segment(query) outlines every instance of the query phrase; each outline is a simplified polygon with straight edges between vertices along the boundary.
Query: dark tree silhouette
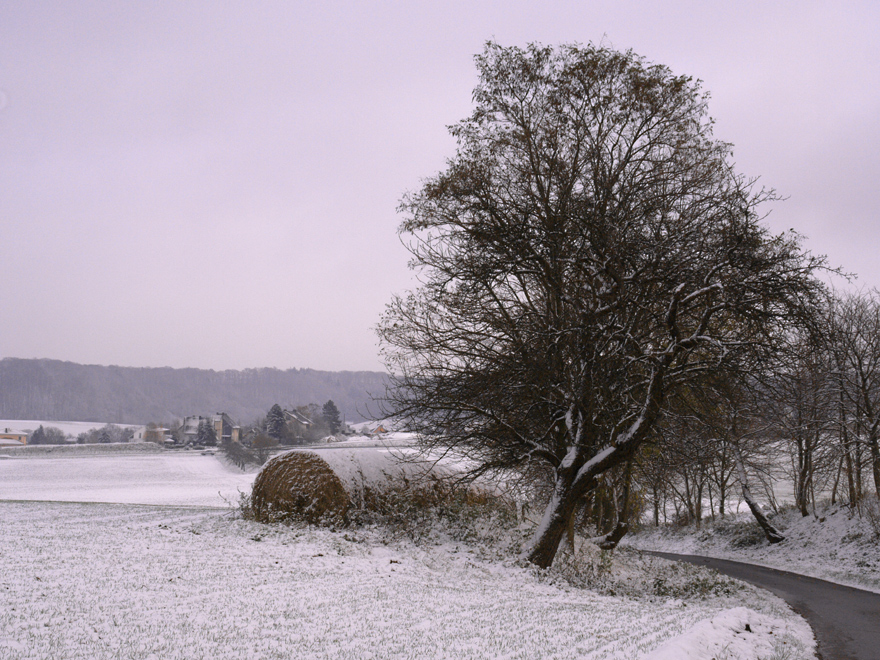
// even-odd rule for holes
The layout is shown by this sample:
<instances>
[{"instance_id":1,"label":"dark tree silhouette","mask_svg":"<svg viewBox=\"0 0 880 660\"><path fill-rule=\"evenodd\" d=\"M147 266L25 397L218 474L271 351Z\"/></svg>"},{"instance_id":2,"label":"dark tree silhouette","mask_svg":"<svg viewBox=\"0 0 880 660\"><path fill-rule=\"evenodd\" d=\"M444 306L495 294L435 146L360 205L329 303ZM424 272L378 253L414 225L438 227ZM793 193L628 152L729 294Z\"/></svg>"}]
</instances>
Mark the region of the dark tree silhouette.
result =
<instances>
[{"instance_id":1,"label":"dark tree silhouette","mask_svg":"<svg viewBox=\"0 0 880 660\"><path fill-rule=\"evenodd\" d=\"M333 400L328 400L324 405L322 409L322 416L324 420L329 428L331 433L334 434L338 432L342 425L339 411Z\"/></svg>"},{"instance_id":2,"label":"dark tree silhouette","mask_svg":"<svg viewBox=\"0 0 880 660\"><path fill-rule=\"evenodd\" d=\"M286 437L287 431L286 422L283 410L280 405L276 403L269 410L266 417L266 433L273 438L280 440Z\"/></svg>"},{"instance_id":3,"label":"dark tree silhouette","mask_svg":"<svg viewBox=\"0 0 880 660\"><path fill-rule=\"evenodd\" d=\"M386 409L420 433L426 448L451 448L473 460L476 473L515 469L545 481L552 494L527 555L538 566L550 566L573 512L606 471L630 460L663 414L669 395L708 370L723 370L738 353L772 351L783 326L809 306L822 288L811 273L823 263L801 251L798 235L771 236L760 222L758 208L773 195L733 171L728 144L713 139L705 94L697 83L632 54L594 46L506 48L490 42L476 60L480 75L473 114L450 129L459 146L448 167L401 203L406 217L400 229L420 276L421 287L391 301L378 329L392 382L386 398Z\"/></svg>"}]
</instances>

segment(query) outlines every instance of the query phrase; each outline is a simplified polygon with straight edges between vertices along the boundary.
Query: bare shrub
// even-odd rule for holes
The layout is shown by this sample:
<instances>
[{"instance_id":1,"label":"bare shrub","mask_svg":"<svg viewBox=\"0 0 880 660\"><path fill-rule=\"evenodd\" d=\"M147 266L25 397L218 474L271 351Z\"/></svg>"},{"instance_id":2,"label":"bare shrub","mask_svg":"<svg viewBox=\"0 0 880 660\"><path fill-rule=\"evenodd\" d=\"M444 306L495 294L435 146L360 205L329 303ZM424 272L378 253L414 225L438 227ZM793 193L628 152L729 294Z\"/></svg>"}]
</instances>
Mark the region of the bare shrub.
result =
<instances>
[{"instance_id":1,"label":"bare shrub","mask_svg":"<svg viewBox=\"0 0 880 660\"><path fill-rule=\"evenodd\" d=\"M488 489L470 485L458 484L442 478L433 478L386 491L372 506L357 511L352 520L358 523L381 525L392 539L404 537L416 543L440 536L456 541L492 546L505 552L515 547L517 552L525 538L520 535L515 538L504 538L517 524L516 504L511 500Z\"/></svg>"}]
</instances>

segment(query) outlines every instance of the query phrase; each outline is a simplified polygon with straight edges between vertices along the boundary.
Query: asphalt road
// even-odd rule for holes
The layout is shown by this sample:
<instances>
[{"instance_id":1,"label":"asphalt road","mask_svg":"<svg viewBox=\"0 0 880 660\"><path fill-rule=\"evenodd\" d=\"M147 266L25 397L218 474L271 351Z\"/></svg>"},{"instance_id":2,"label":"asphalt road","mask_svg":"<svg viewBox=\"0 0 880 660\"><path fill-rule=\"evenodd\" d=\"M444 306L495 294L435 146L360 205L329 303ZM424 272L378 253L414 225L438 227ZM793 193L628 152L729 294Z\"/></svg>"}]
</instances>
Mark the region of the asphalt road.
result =
<instances>
[{"instance_id":1,"label":"asphalt road","mask_svg":"<svg viewBox=\"0 0 880 660\"><path fill-rule=\"evenodd\" d=\"M880 594L835 584L830 582L783 571L731 561L691 555L680 555L658 552L648 554L710 567L735 578L746 581L768 590L785 600L791 607L808 621L816 636L820 657L824 660L880 660Z\"/></svg>"}]
</instances>

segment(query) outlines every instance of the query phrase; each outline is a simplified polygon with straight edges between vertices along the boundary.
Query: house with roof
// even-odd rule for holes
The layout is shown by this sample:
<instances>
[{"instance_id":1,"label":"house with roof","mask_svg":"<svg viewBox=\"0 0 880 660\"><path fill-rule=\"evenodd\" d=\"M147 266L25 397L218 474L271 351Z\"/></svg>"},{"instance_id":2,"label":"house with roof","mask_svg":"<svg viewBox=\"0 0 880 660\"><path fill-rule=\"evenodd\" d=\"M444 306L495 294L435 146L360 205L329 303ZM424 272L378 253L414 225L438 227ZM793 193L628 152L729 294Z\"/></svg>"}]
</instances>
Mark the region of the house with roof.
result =
<instances>
[{"instance_id":1,"label":"house with roof","mask_svg":"<svg viewBox=\"0 0 880 660\"><path fill-rule=\"evenodd\" d=\"M294 438L303 438L305 434L314 423L308 417L296 410L283 409L284 418L287 423L288 427Z\"/></svg>"},{"instance_id":2,"label":"house with roof","mask_svg":"<svg viewBox=\"0 0 880 660\"><path fill-rule=\"evenodd\" d=\"M138 428L135 432L133 442L152 442L160 445L164 445L170 443L174 443L173 430L156 425L151 423L151 424Z\"/></svg>"},{"instance_id":3,"label":"house with roof","mask_svg":"<svg viewBox=\"0 0 880 660\"><path fill-rule=\"evenodd\" d=\"M23 446L27 444L28 437L28 433L14 430L9 428L4 428L0 433L0 446Z\"/></svg>"},{"instance_id":4,"label":"house with roof","mask_svg":"<svg viewBox=\"0 0 880 660\"><path fill-rule=\"evenodd\" d=\"M205 417L198 415L185 417L177 433L178 441L184 444L196 444L198 437L198 429L201 424L209 424L214 430L218 444L228 441L239 442L241 429L225 412L218 412L213 415Z\"/></svg>"}]
</instances>

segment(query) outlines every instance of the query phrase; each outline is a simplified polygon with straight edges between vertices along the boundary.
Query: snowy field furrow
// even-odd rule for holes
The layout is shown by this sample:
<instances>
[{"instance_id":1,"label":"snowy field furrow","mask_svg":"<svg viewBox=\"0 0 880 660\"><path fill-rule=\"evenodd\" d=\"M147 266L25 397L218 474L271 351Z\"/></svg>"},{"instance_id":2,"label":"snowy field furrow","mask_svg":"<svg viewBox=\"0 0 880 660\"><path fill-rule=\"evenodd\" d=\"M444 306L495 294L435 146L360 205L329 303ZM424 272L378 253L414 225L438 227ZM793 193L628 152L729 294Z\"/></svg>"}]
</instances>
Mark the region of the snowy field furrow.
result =
<instances>
[{"instance_id":1,"label":"snowy field furrow","mask_svg":"<svg viewBox=\"0 0 880 660\"><path fill-rule=\"evenodd\" d=\"M7 559L0 585L0 658L138 659L265 658L639 658L700 622L731 609L726 598L689 602L612 597L552 584L516 566L483 562L465 547L443 546L417 547L403 542L385 546L369 535L261 525L231 518L230 513L105 504L2 502L0 508L4 525L0 551ZM782 628L798 622L778 620Z\"/></svg>"}]
</instances>

